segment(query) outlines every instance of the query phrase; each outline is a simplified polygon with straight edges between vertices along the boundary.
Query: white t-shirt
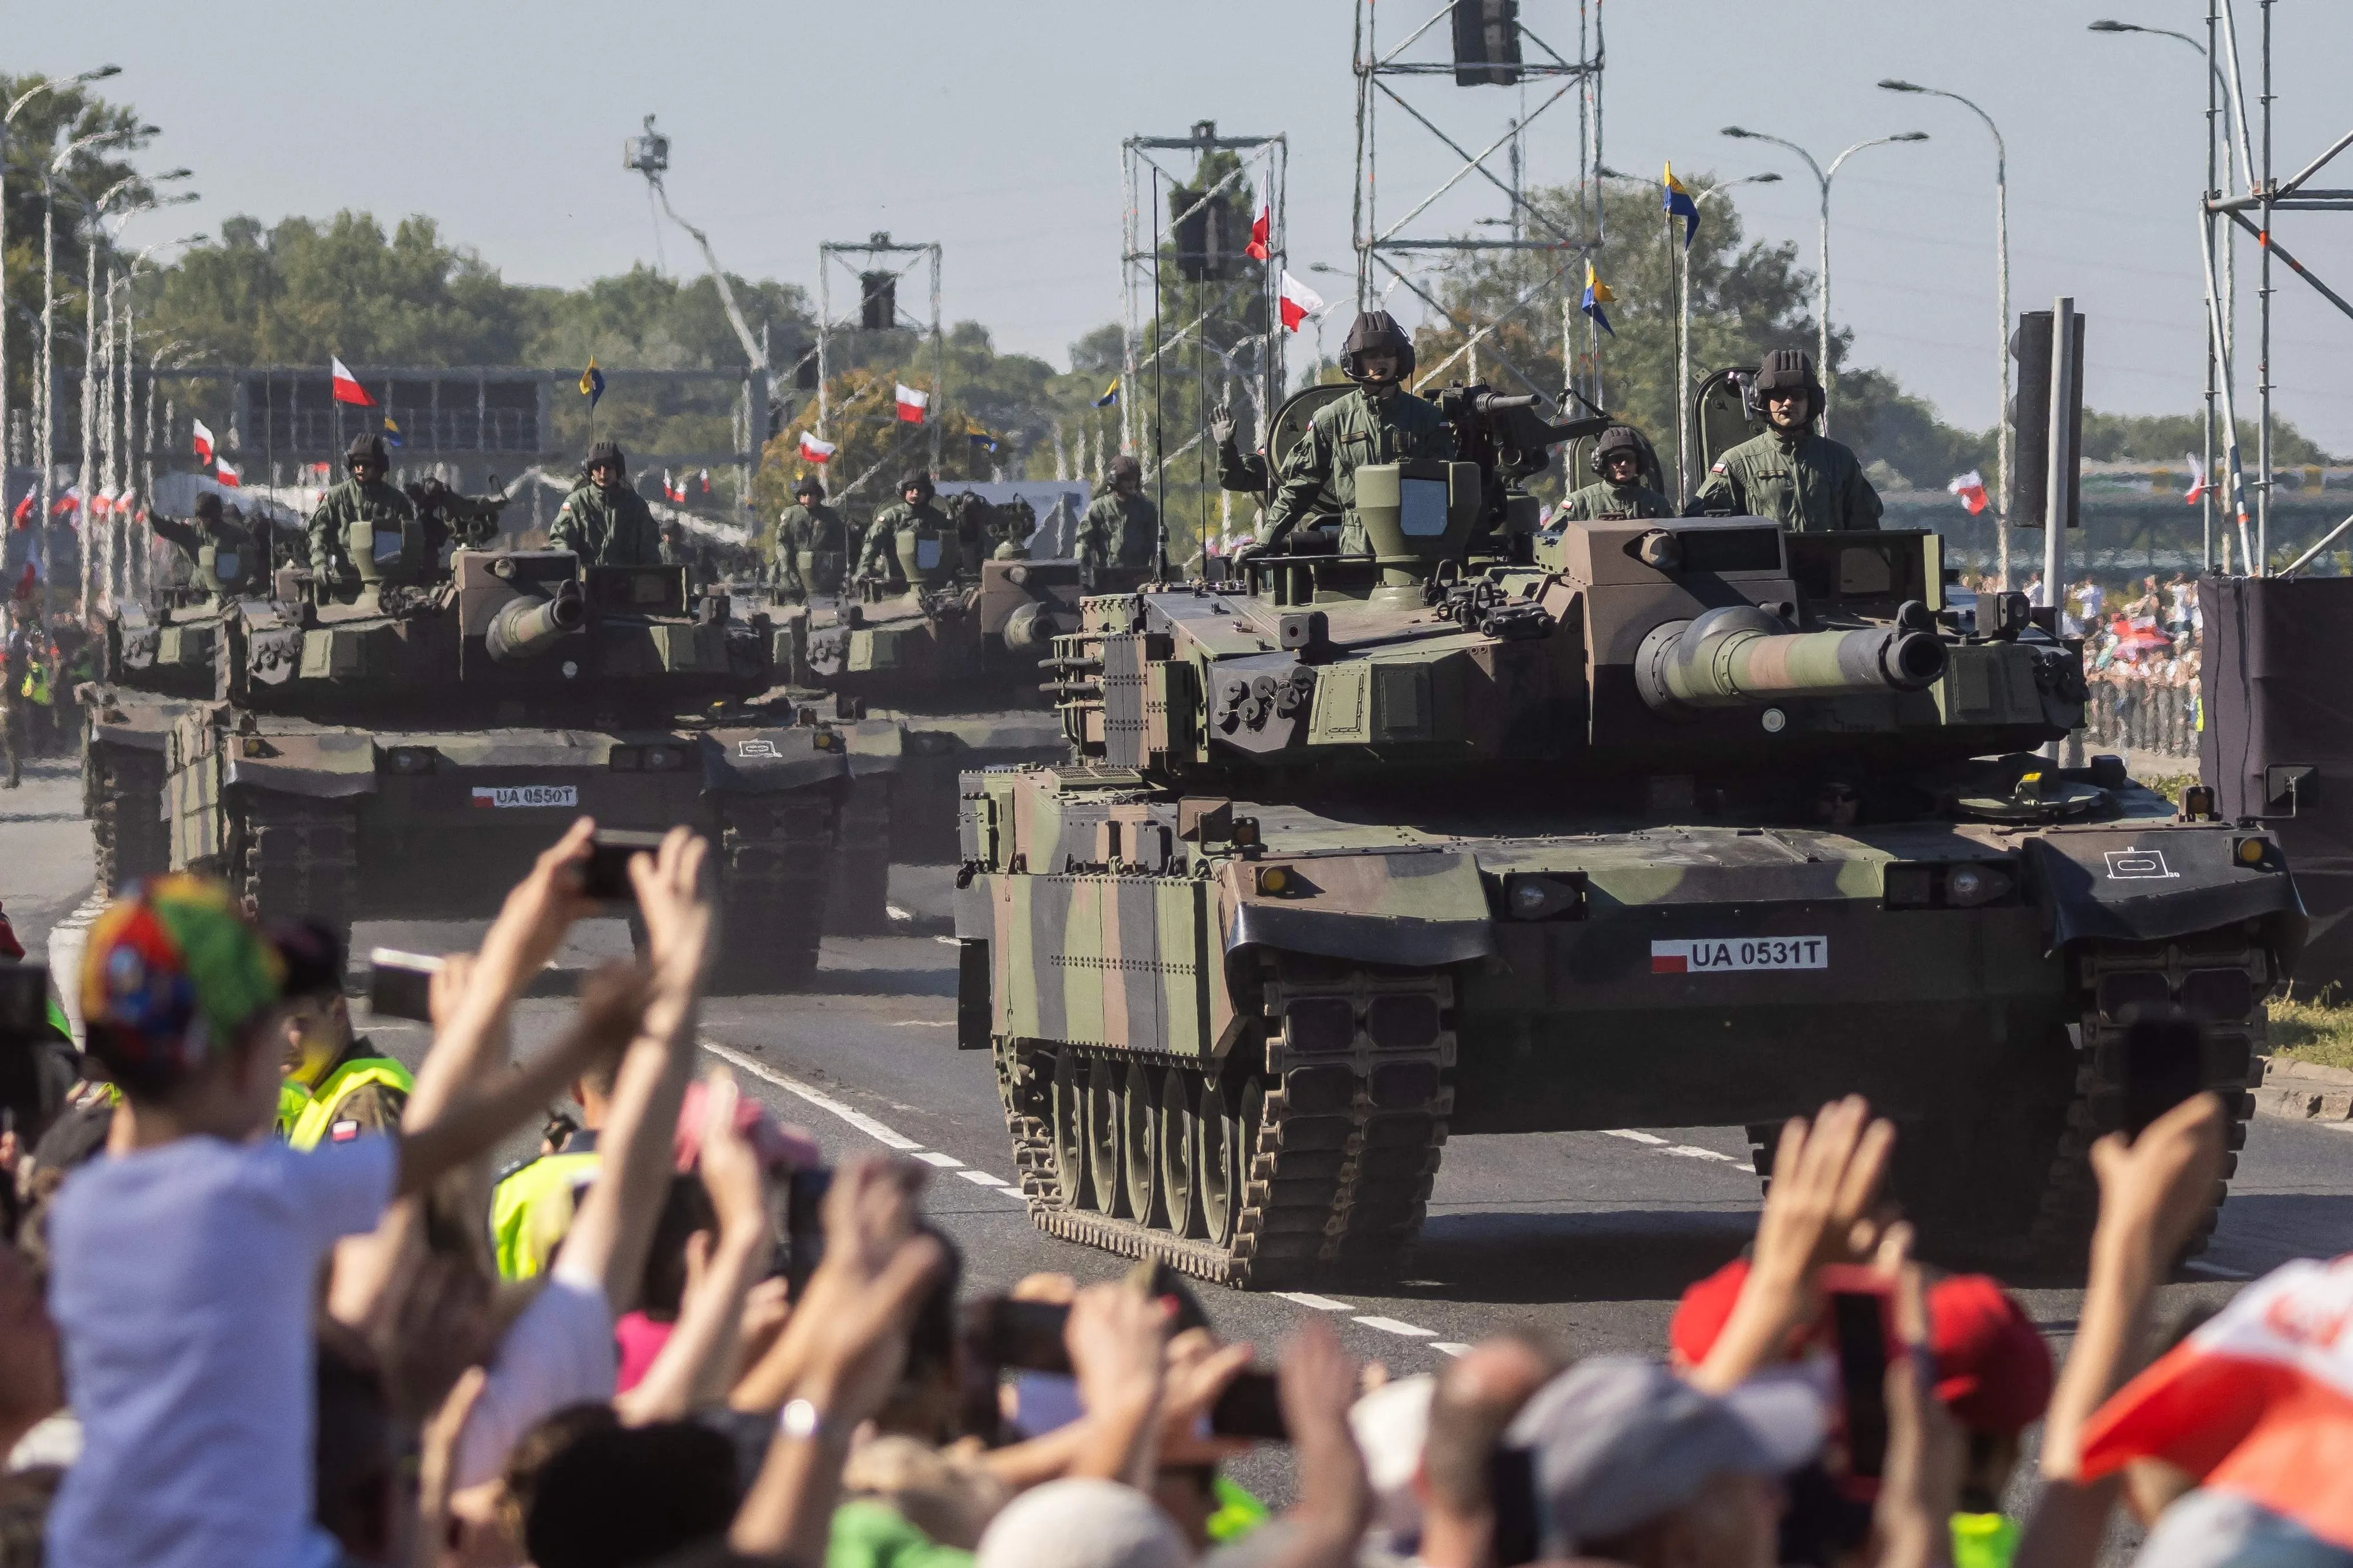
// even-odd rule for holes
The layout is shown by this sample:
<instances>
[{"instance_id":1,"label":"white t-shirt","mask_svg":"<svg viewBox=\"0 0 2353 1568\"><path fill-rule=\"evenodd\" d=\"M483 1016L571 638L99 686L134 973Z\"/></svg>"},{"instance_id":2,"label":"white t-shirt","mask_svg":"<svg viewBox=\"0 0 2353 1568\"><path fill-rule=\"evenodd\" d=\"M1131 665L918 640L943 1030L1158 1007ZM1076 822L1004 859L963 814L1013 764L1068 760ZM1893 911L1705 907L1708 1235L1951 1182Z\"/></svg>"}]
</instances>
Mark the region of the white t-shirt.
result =
<instances>
[{"instance_id":1,"label":"white t-shirt","mask_svg":"<svg viewBox=\"0 0 2353 1568\"><path fill-rule=\"evenodd\" d=\"M501 1475L510 1449L532 1426L554 1411L582 1402L610 1402L616 1392L617 1356L612 1317L601 1279L586 1269L567 1269L560 1253L544 1287L507 1329L488 1364L486 1383L459 1438L453 1485L461 1490Z\"/></svg>"},{"instance_id":2,"label":"white t-shirt","mask_svg":"<svg viewBox=\"0 0 2353 1568\"><path fill-rule=\"evenodd\" d=\"M55 1568L310 1568L334 1561L337 1547L312 1521L314 1391L312 1309L321 1263L338 1238L373 1228L393 1194L398 1162L393 1140L371 1136L301 1153L275 1142L241 1145L201 1136L85 1165L67 1180L52 1213L50 1310L63 1334L67 1386L84 1431L83 1454L67 1475L49 1517L47 1561Z\"/></svg>"}]
</instances>

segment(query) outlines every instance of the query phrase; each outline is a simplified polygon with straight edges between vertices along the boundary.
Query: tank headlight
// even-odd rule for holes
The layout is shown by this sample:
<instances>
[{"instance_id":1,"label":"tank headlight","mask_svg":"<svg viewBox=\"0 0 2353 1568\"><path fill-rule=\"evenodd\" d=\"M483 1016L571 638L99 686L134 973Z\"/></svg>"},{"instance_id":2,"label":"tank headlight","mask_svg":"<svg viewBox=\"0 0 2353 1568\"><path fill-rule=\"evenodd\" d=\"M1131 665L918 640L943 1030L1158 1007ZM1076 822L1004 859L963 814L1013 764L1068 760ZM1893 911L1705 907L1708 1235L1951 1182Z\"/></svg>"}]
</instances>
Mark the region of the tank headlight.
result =
<instances>
[{"instance_id":1,"label":"tank headlight","mask_svg":"<svg viewBox=\"0 0 2353 1568\"><path fill-rule=\"evenodd\" d=\"M1257 890L1262 895L1280 896L1290 890L1293 884L1292 875L1286 868L1280 866L1261 867L1256 873Z\"/></svg>"},{"instance_id":2,"label":"tank headlight","mask_svg":"<svg viewBox=\"0 0 2353 1568\"><path fill-rule=\"evenodd\" d=\"M2234 858L2242 867L2253 869L2267 868L2272 851L2269 840L2259 837L2245 837L2238 840L2234 849Z\"/></svg>"}]
</instances>

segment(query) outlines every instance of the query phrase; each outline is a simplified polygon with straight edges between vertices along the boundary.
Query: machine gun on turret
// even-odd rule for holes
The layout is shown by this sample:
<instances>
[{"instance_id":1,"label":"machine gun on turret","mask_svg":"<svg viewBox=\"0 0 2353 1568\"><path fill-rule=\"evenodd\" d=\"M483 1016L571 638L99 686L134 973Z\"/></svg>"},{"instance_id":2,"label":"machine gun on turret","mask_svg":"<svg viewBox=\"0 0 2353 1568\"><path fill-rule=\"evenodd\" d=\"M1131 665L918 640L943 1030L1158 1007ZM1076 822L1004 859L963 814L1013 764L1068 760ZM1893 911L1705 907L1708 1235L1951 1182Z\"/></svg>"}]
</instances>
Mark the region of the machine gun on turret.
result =
<instances>
[{"instance_id":1,"label":"machine gun on turret","mask_svg":"<svg viewBox=\"0 0 2353 1568\"><path fill-rule=\"evenodd\" d=\"M501 513L512 498L507 490L499 488L495 474L488 476L492 493L475 497L456 490L437 476L412 482L404 487L423 529L428 557L437 561L442 547L453 542L466 548L487 548L499 535Z\"/></svg>"}]
</instances>

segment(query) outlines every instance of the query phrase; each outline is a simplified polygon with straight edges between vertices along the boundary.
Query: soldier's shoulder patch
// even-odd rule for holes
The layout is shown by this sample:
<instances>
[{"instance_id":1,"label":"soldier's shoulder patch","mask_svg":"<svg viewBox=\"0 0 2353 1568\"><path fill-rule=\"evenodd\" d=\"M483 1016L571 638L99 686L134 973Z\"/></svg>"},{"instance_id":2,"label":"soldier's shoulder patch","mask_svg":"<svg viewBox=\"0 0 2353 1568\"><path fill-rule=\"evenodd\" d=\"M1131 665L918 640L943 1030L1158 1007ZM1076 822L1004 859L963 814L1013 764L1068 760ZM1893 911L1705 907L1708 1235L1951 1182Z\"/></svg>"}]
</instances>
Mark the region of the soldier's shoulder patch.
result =
<instances>
[{"instance_id":1,"label":"soldier's shoulder patch","mask_svg":"<svg viewBox=\"0 0 2353 1568\"><path fill-rule=\"evenodd\" d=\"M1710 471L1716 474L1724 474L1727 472L1726 465L1722 459L1712 465Z\"/></svg>"},{"instance_id":2,"label":"soldier's shoulder patch","mask_svg":"<svg viewBox=\"0 0 2353 1568\"><path fill-rule=\"evenodd\" d=\"M329 1131L330 1141L340 1143L354 1141L360 1133L360 1123L353 1120L343 1120L332 1123Z\"/></svg>"}]
</instances>

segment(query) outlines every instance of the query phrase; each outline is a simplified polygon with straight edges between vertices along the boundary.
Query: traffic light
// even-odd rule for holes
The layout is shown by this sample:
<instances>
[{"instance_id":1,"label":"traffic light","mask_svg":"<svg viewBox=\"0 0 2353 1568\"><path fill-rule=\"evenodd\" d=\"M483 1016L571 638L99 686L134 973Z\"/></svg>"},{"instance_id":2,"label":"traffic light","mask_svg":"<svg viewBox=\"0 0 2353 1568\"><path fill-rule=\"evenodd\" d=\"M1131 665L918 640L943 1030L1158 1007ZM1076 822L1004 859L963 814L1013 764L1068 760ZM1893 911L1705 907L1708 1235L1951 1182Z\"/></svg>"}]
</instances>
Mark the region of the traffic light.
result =
<instances>
[{"instance_id":1,"label":"traffic light","mask_svg":"<svg viewBox=\"0 0 2353 1568\"><path fill-rule=\"evenodd\" d=\"M898 321L895 297L896 273L888 271L860 273L861 301L860 306L860 327L868 331L886 331L893 328Z\"/></svg>"},{"instance_id":2,"label":"traffic light","mask_svg":"<svg viewBox=\"0 0 2353 1568\"><path fill-rule=\"evenodd\" d=\"M2009 348L2016 367L2010 413L2014 433L2008 512L2012 526L2041 527L2046 517L2050 447L2053 311L2022 311ZM2076 459L2070 471L2064 525L2080 528L2080 487L2083 410L2084 315L2072 316L2072 396L2065 413L2070 432L2069 446Z\"/></svg>"},{"instance_id":3,"label":"traffic light","mask_svg":"<svg viewBox=\"0 0 2353 1568\"><path fill-rule=\"evenodd\" d=\"M1169 196L1176 263L1182 275L1191 281L1227 280L1238 275L1247 238L1238 209L1225 197L1207 198L1196 189L1174 187Z\"/></svg>"},{"instance_id":4,"label":"traffic light","mask_svg":"<svg viewBox=\"0 0 2353 1568\"><path fill-rule=\"evenodd\" d=\"M1522 57L1517 0L1452 0L1455 80L1459 86L1493 85L1515 85L1520 81Z\"/></svg>"}]
</instances>

